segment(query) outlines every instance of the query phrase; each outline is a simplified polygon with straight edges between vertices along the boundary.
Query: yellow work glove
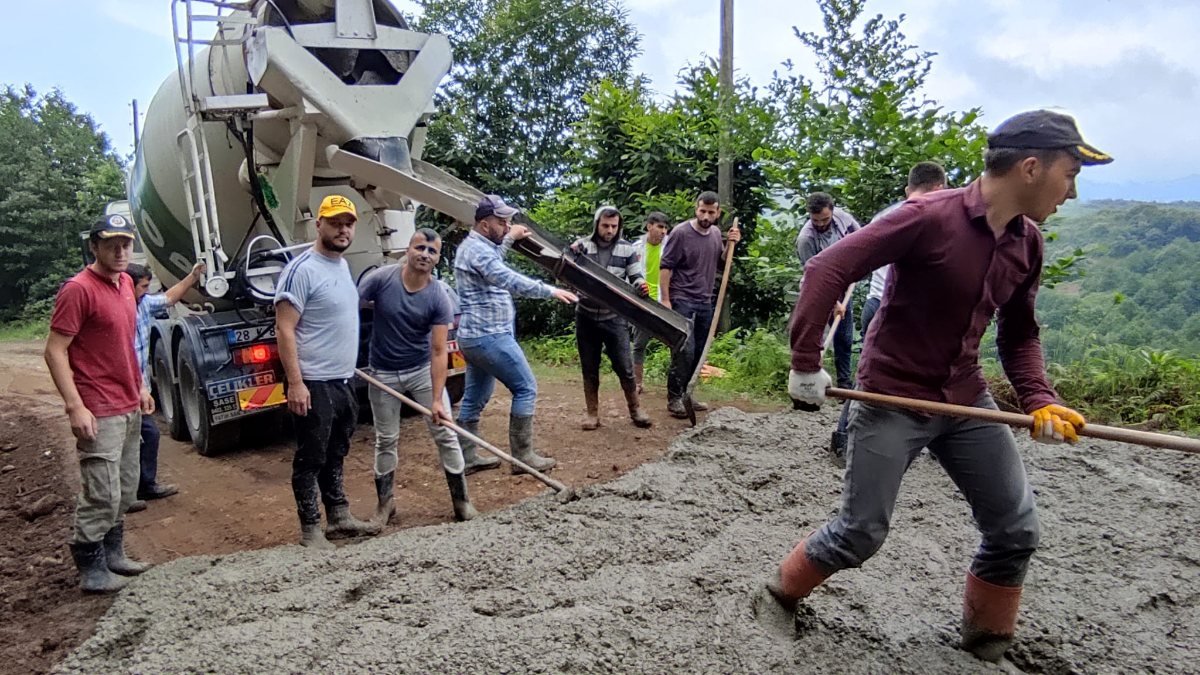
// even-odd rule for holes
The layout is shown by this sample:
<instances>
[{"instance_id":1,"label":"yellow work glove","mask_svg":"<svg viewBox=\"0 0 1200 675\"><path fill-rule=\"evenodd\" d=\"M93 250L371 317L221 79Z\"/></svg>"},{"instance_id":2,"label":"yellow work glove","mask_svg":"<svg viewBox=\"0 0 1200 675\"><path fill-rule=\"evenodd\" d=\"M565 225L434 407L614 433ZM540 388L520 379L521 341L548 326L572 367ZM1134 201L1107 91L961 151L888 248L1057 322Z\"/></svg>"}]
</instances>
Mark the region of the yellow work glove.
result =
<instances>
[{"instance_id":1,"label":"yellow work glove","mask_svg":"<svg viewBox=\"0 0 1200 675\"><path fill-rule=\"evenodd\" d=\"M1078 412L1057 404L1051 404L1032 412L1033 424L1031 430L1031 435L1034 441L1050 444L1057 444L1065 442L1075 444L1078 440L1078 431L1085 426L1085 420Z\"/></svg>"}]
</instances>

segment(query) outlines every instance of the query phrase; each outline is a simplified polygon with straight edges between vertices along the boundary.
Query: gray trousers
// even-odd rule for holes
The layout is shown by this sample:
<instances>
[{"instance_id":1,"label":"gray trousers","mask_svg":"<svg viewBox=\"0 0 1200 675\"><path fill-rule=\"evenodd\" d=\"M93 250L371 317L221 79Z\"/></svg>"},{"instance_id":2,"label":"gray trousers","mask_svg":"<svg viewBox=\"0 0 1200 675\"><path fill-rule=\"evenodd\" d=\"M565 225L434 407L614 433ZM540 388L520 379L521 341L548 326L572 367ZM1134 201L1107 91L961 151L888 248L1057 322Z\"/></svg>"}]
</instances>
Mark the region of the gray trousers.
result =
<instances>
[{"instance_id":1,"label":"gray trousers","mask_svg":"<svg viewBox=\"0 0 1200 675\"><path fill-rule=\"evenodd\" d=\"M135 411L122 415L96 418L96 437L93 441L77 440L77 447L81 477L81 490L77 500L73 540L77 543L92 543L101 541L109 530L122 521L129 507L136 499L140 469L141 412Z\"/></svg>"},{"instance_id":2,"label":"gray trousers","mask_svg":"<svg viewBox=\"0 0 1200 675\"><path fill-rule=\"evenodd\" d=\"M395 470L398 462L397 446L400 428L402 403L397 399L373 386L369 390L369 399L373 416L376 435L374 471L377 476L385 475ZM374 370L374 377L428 409L432 406L433 392L430 364L405 372ZM426 416L425 422L436 444L443 469L454 474L462 474L465 466L461 448L456 434L447 427L435 424ZM442 403L447 414L452 414L449 394L443 389Z\"/></svg>"},{"instance_id":3,"label":"gray trousers","mask_svg":"<svg viewBox=\"0 0 1200 675\"><path fill-rule=\"evenodd\" d=\"M1020 586L1040 538L1034 498L1010 427L998 424L938 416L926 417L855 401L850 412L846 469L840 513L806 540L806 554L828 573L859 566L878 551L886 538L903 475L924 446L940 462L967 501L983 539L971 565L971 572L984 581L1003 586ZM997 408L986 392L974 405L983 408Z\"/></svg>"}]
</instances>

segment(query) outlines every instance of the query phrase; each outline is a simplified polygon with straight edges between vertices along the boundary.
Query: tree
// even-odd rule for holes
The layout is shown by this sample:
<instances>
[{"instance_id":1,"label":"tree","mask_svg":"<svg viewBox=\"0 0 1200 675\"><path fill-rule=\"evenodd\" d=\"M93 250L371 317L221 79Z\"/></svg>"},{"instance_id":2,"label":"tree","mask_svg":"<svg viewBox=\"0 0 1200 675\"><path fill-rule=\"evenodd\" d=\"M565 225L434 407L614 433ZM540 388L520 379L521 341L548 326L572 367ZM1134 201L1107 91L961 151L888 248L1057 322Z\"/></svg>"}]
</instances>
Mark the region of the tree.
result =
<instances>
[{"instance_id":1,"label":"tree","mask_svg":"<svg viewBox=\"0 0 1200 675\"><path fill-rule=\"evenodd\" d=\"M534 205L551 189L560 185L567 170L566 157L571 144L571 126L585 115L584 95L600 80L630 83L632 59L638 55L640 38L625 9L615 0L427 0L421 3L424 13L417 23L419 30L448 34L456 57L449 83L439 91L435 100L439 113L430 124L427 159L484 191L503 195L528 208Z\"/></svg>"},{"instance_id":2,"label":"tree","mask_svg":"<svg viewBox=\"0 0 1200 675\"><path fill-rule=\"evenodd\" d=\"M123 168L120 160L90 116L80 113L58 90L40 97L30 86L18 89L7 85L0 95L0 321L13 320L24 311L46 306L63 280L80 267L79 234L102 214L105 203L124 196Z\"/></svg>"}]
</instances>

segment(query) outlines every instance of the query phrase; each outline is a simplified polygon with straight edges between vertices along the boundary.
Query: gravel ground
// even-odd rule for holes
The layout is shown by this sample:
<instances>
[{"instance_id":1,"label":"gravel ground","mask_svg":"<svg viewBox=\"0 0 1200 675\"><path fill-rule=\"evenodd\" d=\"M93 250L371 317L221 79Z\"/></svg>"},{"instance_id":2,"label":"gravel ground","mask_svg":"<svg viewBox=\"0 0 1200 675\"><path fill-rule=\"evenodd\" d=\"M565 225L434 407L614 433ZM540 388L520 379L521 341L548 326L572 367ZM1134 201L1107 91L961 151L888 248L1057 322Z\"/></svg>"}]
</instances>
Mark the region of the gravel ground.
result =
<instances>
[{"instance_id":1,"label":"gravel ground","mask_svg":"<svg viewBox=\"0 0 1200 675\"><path fill-rule=\"evenodd\" d=\"M292 546L217 557L188 557L154 569L121 594L89 640L58 666L62 672L531 672L732 672L969 673L1001 671L956 649L960 597L967 563L977 541L967 507L936 462L920 458L906 476L888 543L864 568L837 574L810 597L811 627L798 636L782 637L756 621L753 604L762 582L797 540L836 511L842 474L822 452L835 412L748 414L726 407L675 440L667 457L606 484L584 488L578 500L563 504L550 494L467 523L419 528L317 554ZM1200 635L1199 457L1108 443L1040 447L1021 437L1021 446L1039 502L1044 537L1028 578L1017 643L1003 668L1028 672L1198 672Z\"/></svg>"}]
</instances>

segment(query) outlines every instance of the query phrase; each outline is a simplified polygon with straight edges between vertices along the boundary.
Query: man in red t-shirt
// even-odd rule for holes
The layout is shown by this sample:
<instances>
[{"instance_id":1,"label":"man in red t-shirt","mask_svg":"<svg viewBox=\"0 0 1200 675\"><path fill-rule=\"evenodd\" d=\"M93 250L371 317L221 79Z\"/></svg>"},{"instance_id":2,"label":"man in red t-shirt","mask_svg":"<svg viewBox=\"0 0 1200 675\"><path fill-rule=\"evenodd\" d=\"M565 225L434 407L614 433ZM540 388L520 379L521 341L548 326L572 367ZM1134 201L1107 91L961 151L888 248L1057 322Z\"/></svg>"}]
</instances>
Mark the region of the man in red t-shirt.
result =
<instances>
[{"instance_id":1,"label":"man in red t-shirt","mask_svg":"<svg viewBox=\"0 0 1200 675\"><path fill-rule=\"evenodd\" d=\"M141 415L153 413L154 405L148 389L143 387L138 361L133 349L136 311L133 283L125 271L129 263L135 231L127 218L112 214L91 227L89 245L96 261L62 285L56 299L44 356L55 384L63 399L78 449L82 489L77 502L73 541L69 546L81 577L81 589L86 592L114 592L129 582L125 577L140 574L150 566L127 558L123 548L124 515L137 496Z\"/></svg>"}]
</instances>

